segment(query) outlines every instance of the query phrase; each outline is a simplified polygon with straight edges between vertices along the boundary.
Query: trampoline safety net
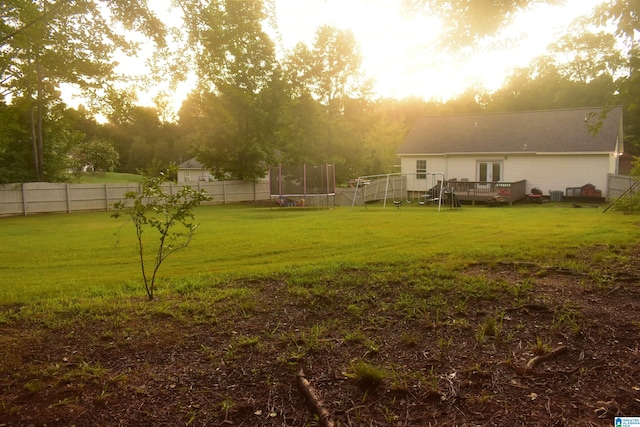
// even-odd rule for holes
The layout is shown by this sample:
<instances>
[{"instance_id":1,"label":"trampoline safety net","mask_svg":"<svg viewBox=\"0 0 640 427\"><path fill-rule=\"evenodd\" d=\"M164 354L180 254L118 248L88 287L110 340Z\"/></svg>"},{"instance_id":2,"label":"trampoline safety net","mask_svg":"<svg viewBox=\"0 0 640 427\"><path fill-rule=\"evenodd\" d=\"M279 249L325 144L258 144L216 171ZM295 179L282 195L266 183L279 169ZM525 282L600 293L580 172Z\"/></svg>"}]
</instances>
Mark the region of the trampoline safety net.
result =
<instances>
[{"instance_id":1,"label":"trampoline safety net","mask_svg":"<svg viewBox=\"0 0 640 427\"><path fill-rule=\"evenodd\" d=\"M301 197L316 195L335 195L335 176L334 165L330 164L317 166L301 165L288 166L286 165L273 166L269 167L270 187L271 196L303 196Z\"/></svg>"}]
</instances>

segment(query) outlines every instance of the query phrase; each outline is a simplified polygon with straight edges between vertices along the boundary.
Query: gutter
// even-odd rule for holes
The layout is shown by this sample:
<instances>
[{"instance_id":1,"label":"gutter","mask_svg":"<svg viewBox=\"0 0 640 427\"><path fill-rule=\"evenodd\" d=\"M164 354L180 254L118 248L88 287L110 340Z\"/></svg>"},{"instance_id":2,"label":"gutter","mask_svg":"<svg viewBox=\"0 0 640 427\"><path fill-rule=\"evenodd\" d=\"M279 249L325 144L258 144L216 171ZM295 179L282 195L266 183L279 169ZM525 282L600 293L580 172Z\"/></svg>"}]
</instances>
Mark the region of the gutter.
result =
<instances>
[{"instance_id":1,"label":"gutter","mask_svg":"<svg viewBox=\"0 0 640 427\"><path fill-rule=\"evenodd\" d=\"M457 152L435 153L424 153L402 154L398 153L397 156L412 157L433 157L462 156L494 156L517 155L595 155L609 155L613 152L605 151L570 152L553 152L531 151L516 151L514 152Z\"/></svg>"}]
</instances>

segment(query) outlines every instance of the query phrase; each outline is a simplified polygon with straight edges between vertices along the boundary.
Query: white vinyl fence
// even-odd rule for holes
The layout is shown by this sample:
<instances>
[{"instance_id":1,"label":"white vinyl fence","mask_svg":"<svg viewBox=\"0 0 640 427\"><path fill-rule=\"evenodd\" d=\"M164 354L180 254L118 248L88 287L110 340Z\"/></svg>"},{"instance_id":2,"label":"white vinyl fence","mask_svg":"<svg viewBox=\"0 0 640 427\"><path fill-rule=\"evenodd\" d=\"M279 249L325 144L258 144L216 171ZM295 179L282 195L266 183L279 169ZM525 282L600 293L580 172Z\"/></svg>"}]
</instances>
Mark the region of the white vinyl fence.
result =
<instances>
[{"instance_id":1,"label":"white vinyl fence","mask_svg":"<svg viewBox=\"0 0 640 427\"><path fill-rule=\"evenodd\" d=\"M26 183L0 185L0 216L12 216L45 213L111 210L115 202L124 200L124 195L130 191L139 191L139 184L81 184L59 183ZM194 183L191 187L198 190L203 190L214 199L204 204L218 204L265 201L270 199L269 181L261 181L256 183L249 181L218 181L216 182L202 182ZM171 193L179 191L183 184L168 183L164 185L166 191Z\"/></svg>"},{"instance_id":2,"label":"white vinyl fence","mask_svg":"<svg viewBox=\"0 0 640 427\"><path fill-rule=\"evenodd\" d=\"M626 192L633 185L637 178L632 177L628 176L609 174L608 177L608 191L607 195L609 200L614 200L618 198Z\"/></svg>"}]
</instances>

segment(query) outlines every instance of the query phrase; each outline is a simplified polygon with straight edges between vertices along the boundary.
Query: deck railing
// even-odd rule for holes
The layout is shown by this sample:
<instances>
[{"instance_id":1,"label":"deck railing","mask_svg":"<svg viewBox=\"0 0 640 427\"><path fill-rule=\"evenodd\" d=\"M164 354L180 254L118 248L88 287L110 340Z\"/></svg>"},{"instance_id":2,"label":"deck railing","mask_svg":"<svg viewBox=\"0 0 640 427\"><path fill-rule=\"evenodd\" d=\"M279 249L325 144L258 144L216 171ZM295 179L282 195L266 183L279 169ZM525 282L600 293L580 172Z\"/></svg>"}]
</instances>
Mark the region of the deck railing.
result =
<instances>
[{"instance_id":1,"label":"deck railing","mask_svg":"<svg viewBox=\"0 0 640 427\"><path fill-rule=\"evenodd\" d=\"M506 202L510 204L526 197L526 180L511 182L466 181L448 180L445 185L446 191L453 191L458 199L462 201L470 201L474 203L478 201L488 202L492 200L497 200Z\"/></svg>"}]
</instances>

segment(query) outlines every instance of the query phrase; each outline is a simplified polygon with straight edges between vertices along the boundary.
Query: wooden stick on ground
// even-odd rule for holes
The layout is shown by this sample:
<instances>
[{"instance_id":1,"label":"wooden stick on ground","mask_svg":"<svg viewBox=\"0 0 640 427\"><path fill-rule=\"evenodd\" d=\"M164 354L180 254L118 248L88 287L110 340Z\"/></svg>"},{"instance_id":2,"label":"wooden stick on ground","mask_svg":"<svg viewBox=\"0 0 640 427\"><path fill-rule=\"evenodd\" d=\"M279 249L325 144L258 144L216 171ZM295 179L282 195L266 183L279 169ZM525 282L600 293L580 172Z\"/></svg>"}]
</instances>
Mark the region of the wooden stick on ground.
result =
<instances>
[{"instance_id":1,"label":"wooden stick on ground","mask_svg":"<svg viewBox=\"0 0 640 427\"><path fill-rule=\"evenodd\" d=\"M321 427L334 427L334 423L330 419L329 413L323 404L320 398L311 386L307 379L306 379L302 368L300 368L297 375L297 385L305 397L309 406L317 413Z\"/></svg>"},{"instance_id":2,"label":"wooden stick on ground","mask_svg":"<svg viewBox=\"0 0 640 427\"><path fill-rule=\"evenodd\" d=\"M543 355L534 357L535 358L530 359L525 368L525 370L531 370L537 365L541 362L551 359L567 352L567 346L560 346L548 353Z\"/></svg>"}]
</instances>

